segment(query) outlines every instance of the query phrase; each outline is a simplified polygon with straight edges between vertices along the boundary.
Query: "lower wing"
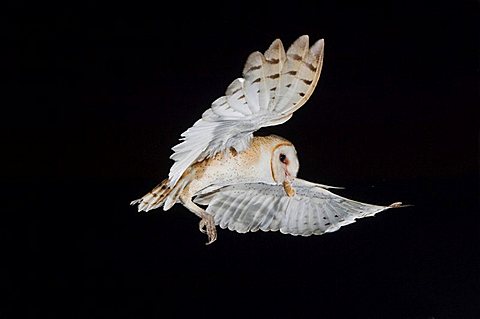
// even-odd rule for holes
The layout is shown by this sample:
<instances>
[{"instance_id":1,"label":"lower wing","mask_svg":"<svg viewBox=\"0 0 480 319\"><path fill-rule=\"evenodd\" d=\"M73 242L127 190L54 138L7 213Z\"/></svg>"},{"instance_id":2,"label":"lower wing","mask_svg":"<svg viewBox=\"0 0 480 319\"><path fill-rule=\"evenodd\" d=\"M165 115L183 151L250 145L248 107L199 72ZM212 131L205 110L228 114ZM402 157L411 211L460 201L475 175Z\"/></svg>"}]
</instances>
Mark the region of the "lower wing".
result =
<instances>
[{"instance_id":1,"label":"lower wing","mask_svg":"<svg viewBox=\"0 0 480 319\"><path fill-rule=\"evenodd\" d=\"M336 195L316 184L296 179L293 185L297 194L292 197L286 195L283 186L258 183L240 184L227 186L208 194L199 195L195 198L195 202L201 205L208 205L207 212L214 216L215 224L224 229L227 228L241 233L259 231L279 231L286 234L307 236L336 231L342 226L355 222L356 219L371 216L390 208L401 207L401 203L395 203L388 206L373 205L359 202Z\"/></svg>"}]
</instances>

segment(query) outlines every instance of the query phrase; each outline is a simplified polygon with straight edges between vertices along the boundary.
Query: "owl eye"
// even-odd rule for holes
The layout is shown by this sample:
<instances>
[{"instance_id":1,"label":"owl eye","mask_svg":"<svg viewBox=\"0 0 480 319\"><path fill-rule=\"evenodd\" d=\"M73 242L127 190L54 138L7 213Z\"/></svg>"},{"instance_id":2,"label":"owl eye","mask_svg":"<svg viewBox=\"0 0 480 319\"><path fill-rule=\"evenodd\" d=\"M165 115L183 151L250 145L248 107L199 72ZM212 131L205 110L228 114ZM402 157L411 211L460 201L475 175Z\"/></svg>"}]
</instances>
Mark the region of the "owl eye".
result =
<instances>
[{"instance_id":1,"label":"owl eye","mask_svg":"<svg viewBox=\"0 0 480 319\"><path fill-rule=\"evenodd\" d=\"M280 154L279 158L282 163L285 163L286 161L286 155L284 154Z\"/></svg>"}]
</instances>

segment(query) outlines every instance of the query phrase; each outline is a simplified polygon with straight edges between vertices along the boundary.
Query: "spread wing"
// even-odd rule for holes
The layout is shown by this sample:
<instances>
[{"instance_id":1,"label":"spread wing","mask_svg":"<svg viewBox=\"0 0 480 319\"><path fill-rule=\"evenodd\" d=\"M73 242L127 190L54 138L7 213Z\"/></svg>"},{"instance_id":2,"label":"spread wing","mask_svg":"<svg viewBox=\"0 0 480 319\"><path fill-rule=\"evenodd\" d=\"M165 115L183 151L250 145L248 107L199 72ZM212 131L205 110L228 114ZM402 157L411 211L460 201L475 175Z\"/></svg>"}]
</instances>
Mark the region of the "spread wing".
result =
<instances>
[{"instance_id":1,"label":"spread wing","mask_svg":"<svg viewBox=\"0 0 480 319\"><path fill-rule=\"evenodd\" d=\"M260 230L265 231L278 231L287 234L307 236L336 231L342 226L355 222L356 219L371 216L390 208L400 207L402 203L395 203L389 206L382 206L372 205L351 200L332 193L316 184L296 179L293 185L296 191L296 196L288 197L281 185L269 185L260 183L240 184L225 187L212 193L198 196L194 202L203 205L208 205L206 211L214 216L215 224L224 229L234 230L241 233Z\"/></svg>"},{"instance_id":2,"label":"spread wing","mask_svg":"<svg viewBox=\"0 0 480 319\"><path fill-rule=\"evenodd\" d=\"M182 142L173 147L174 152L170 158L175 161L169 173L170 186L174 185L189 166L196 162L232 147L239 151L245 150L250 144L252 133L262 127L277 125L285 122L291 117L293 112L303 105L311 95L318 81L322 66L324 43L323 39L318 41L310 48L308 35L300 36L286 52L280 39L275 40L264 54L257 51L249 56L243 70L243 78L238 78L231 83L223 96L214 101L211 106L194 125L182 134Z\"/></svg>"}]
</instances>

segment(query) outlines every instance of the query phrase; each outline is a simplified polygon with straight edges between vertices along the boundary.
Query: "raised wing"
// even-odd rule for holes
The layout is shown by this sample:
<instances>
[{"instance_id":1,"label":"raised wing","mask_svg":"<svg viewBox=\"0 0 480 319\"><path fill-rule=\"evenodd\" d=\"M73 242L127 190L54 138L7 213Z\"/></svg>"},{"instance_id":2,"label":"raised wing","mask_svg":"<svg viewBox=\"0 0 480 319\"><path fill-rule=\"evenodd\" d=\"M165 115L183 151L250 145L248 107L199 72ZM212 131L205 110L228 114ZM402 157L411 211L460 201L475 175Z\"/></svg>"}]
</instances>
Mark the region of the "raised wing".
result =
<instances>
[{"instance_id":1,"label":"raised wing","mask_svg":"<svg viewBox=\"0 0 480 319\"><path fill-rule=\"evenodd\" d=\"M252 184L239 184L225 187L212 193L199 196L194 200L199 204L208 206L206 211L214 216L215 223L223 229L227 228L242 233L259 230L266 231L278 231L287 234L307 236L336 231L342 226L355 222L356 219L371 216L390 208L400 207L402 203L395 203L389 206L372 205L351 200L332 193L312 183L297 178L293 185L296 191L296 196L288 197L281 185L270 185L258 183Z\"/></svg>"},{"instance_id":2,"label":"raised wing","mask_svg":"<svg viewBox=\"0 0 480 319\"><path fill-rule=\"evenodd\" d=\"M264 54L257 52L252 53L248 58L243 71L243 78L238 78L231 83L223 96L214 101L211 106L194 125L182 134L182 142L171 148L174 152L170 158L176 161L169 172L169 185L173 186L189 166L196 162L232 147L239 152L245 150L250 144L252 133L262 127L277 125L285 122L291 117L293 112L303 105L311 95L318 81L322 67L324 43L323 39L316 42L313 46L309 47L309 37L305 35L298 38L285 53L281 40L275 40Z\"/></svg>"}]
</instances>

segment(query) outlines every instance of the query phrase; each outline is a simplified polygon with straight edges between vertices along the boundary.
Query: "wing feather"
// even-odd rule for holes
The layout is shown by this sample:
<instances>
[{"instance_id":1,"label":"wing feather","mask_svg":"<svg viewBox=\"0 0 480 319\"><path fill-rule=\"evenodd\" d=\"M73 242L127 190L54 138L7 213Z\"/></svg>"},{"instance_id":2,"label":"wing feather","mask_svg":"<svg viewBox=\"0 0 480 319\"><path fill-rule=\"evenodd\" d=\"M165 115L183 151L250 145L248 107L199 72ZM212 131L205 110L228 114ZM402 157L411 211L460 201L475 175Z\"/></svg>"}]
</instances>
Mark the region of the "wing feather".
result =
<instances>
[{"instance_id":1,"label":"wing feather","mask_svg":"<svg viewBox=\"0 0 480 319\"><path fill-rule=\"evenodd\" d=\"M312 213L314 217L314 222L312 225L313 230L313 234L318 235L324 233L326 229L323 218L323 207L320 203L319 205L312 205L314 211Z\"/></svg>"},{"instance_id":2,"label":"wing feather","mask_svg":"<svg viewBox=\"0 0 480 319\"><path fill-rule=\"evenodd\" d=\"M322 66L324 41L319 39L309 50L309 41L308 36L302 36L291 45L286 54L287 58L285 65L282 70L281 79L279 84L279 88L276 92L275 106L274 110L279 113L285 113L289 114L295 111L305 103L311 95L318 81Z\"/></svg>"},{"instance_id":3,"label":"wing feather","mask_svg":"<svg viewBox=\"0 0 480 319\"><path fill-rule=\"evenodd\" d=\"M307 210L307 201L302 201L296 200L295 203L297 203L297 223L296 228L298 232L298 233L305 234L309 232L309 225L308 227L309 221L309 216L310 211Z\"/></svg>"},{"instance_id":4,"label":"wing feather","mask_svg":"<svg viewBox=\"0 0 480 319\"><path fill-rule=\"evenodd\" d=\"M288 205L288 200L284 198L283 200L273 201L272 204L273 208L272 211L272 215L268 220L266 219L260 229L263 231L279 231L283 220L285 216L285 212Z\"/></svg>"},{"instance_id":5,"label":"wing feather","mask_svg":"<svg viewBox=\"0 0 480 319\"><path fill-rule=\"evenodd\" d=\"M253 113L256 113L260 111L260 109L265 110L268 102L270 98L270 96L266 87L266 82L264 69L265 59L261 53L257 51L258 52L254 52L249 56L245 65L243 74L245 81L245 93L247 101L251 108Z\"/></svg>"},{"instance_id":6,"label":"wing feather","mask_svg":"<svg viewBox=\"0 0 480 319\"><path fill-rule=\"evenodd\" d=\"M231 195L225 198L221 204L219 211L223 209L225 213L224 214L220 222L220 225L225 225L225 227L229 225L228 224L234 217L235 209L235 202L239 203L238 202L243 200L245 198L238 197L236 198ZM215 220L217 224L216 217L214 217Z\"/></svg>"},{"instance_id":7,"label":"wing feather","mask_svg":"<svg viewBox=\"0 0 480 319\"><path fill-rule=\"evenodd\" d=\"M234 198L228 197L230 196L225 196L222 201L219 201L214 209L219 213L214 215L214 219L216 224L221 225L227 222L228 218L228 216L226 216L228 211L228 207L224 207Z\"/></svg>"},{"instance_id":8,"label":"wing feather","mask_svg":"<svg viewBox=\"0 0 480 319\"><path fill-rule=\"evenodd\" d=\"M316 213L315 206L310 202L308 202L308 206L306 209L308 212L307 231L304 235L309 236L313 234L315 230L314 225L316 225L317 224L316 219Z\"/></svg>"},{"instance_id":9,"label":"wing feather","mask_svg":"<svg viewBox=\"0 0 480 319\"><path fill-rule=\"evenodd\" d=\"M257 231L259 226L267 216L269 214L262 214L263 211L267 211L265 205L269 203L261 202L260 203L260 207L259 207L251 214L251 218L249 218L249 220L245 222L246 229L252 231ZM258 202L261 198L260 196L256 196L256 201Z\"/></svg>"},{"instance_id":10,"label":"wing feather","mask_svg":"<svg viewBox=\"0 0 480 319\"><path fill-rule=\"evenodd\" d=\"M226 100L229 106L236 111L244 115L244 116L248 116L253 114L258 111L247 101L246 94L244 84L245 80L242 78L238 78L232 82L228 87L225 93L226 95Z\"/></svg>"},{"instance_id":11,"label":"wing feather","mask_svg":"<svg viewBox=\"0 0 480 319\"><path fill-rule=\"evenodd\" d=\"M242 212L239 216L238 220L241 220L242 222L237 224L237 231L241 233L243 233L248 232L256 216L256 212L261 212L263 211L262 207L264 203L262 200L262 197L257 195L257 196L250 197L252 198L248 203L248 204L241 208ZM243 209L246 207L252 207L254 213L249 213L249 209Z\"/></svg>"},{"instance_id":12,"label":"wing feather","mask_svg":"<svg viewBox=\"0 0 480 319\"><path fill-rule=\"evenodd\" d=\"M359 202L342 197L314 184L298 179L294 183L296 194L293 198L286 195L281 185L272 185L259 183L241 184L226 186L209 194L200 195L194 200L208 205L206 211L214 216L216 224L222 228L226 228L242 233L259 230L266 231L279 231L286 234L309 236L313 234L318 235L338 230L342 226L352 223L357 219L373 215L390 208L399 207L398 203L387 206L373 205Z\"/></svg>"},{"instance_id":13,"label":"wing feather","mask_svg":"<svg viewBox=\"0 0 480 319\"><path fill-rule=\"evenodd\" d=\"M226 88L225 95L215 100L210 107L202 114L202 118L181 135L181 142L172 148L174 152L170 158L175 161L170 170L169 177L169 186L173 187L188 168L195 163L232 147L238 152L244 151L250 144L254 132L263 127L282 124L290 118L293 112L306 102L316 86L321 70L321 62L323 58L323 40L319 40L310 49L307 35L296 40L286 53L283 46L282 42L278 39L273 42L265 53L255 52L248 57L243 70L243 78L237 78Z\"/></svg>"},{"instance_id":14,"label":"wing feather","mask_svg":"<svg viewBox=\"0 0 480 319\"><path fill-rule=\"evenodd\" d=\"M230 230L234 230L238 232L242 232L242 225L245 220L241 218L243 212L248 211L244 207L251 207L253 210L255 206L251 204L253 198L249 197L239 197L241 200L237 202L237 205L231 205L232 209L231 218L230 218L228 223L228 227ZM238 222L241 221L243 222Z\"/></svg>"}]
</instances>

